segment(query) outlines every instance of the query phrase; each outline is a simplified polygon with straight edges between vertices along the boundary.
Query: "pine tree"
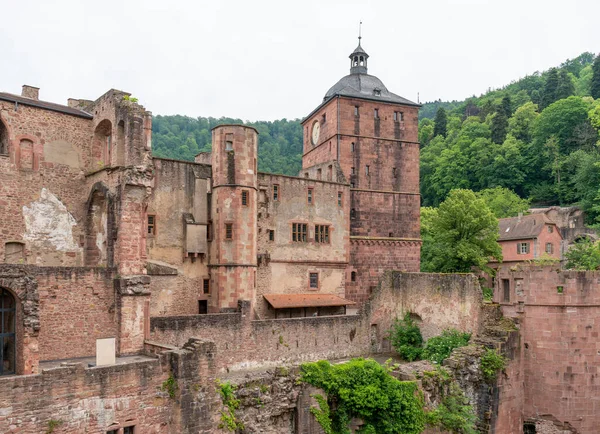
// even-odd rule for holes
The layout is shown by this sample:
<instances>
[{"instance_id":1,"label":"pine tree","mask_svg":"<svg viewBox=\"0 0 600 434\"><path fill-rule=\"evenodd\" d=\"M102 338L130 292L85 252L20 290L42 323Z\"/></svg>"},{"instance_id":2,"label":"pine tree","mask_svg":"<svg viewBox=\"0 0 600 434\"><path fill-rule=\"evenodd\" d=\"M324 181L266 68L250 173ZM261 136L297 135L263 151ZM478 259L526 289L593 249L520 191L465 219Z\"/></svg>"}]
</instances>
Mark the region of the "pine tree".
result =
<instances>
[{"instance_id":1,"label":"pine tree","mask_svg":"<svg viewBox=\"0 0 600 434\"><path fill-rule=\"evenodd\" d=\"M591 83L591 96L596 99L600 98L600 53L595 59L592 68L593 73Z\"/></svg>"},{"instance_id":2,"label":"pine tree","mask_svg":"<svg viewBox=\"0 0 600 434\"><path fill-rule=\"evenodd\" d=\"M558 76L558 72L556 68L551 68L548 73L543 91L541 104L539 108L544 109L557 100L557 92L559 81Z\"/></svg>"},{"instance_id":3,"label":"pine tree","mask_svg":"<svg viewBox=\"0 0 600 434\"><path fill-rule=\"evenodd\" d=\"M437 112L435 117L434 136L435 137L439 135L446 137L447 131L447 115L445 109L442 107L440 107Z\"/></svg>"},{"instance_id":4,"label":"pine tree","mask_svg":"<svg viewBox=\"0 0 600 434\"><path fill-rule=\"evenodd\" d=\"M563 99L575 94L575 86L572 79L567 70L564 69L560 71L559 76L558 85L556 93L556 100Z\"/></svg>"},{"instance_id":5,"label":"pine tree","mask_svg":"<svg viewBox=\"0 0 600 434\"><path fill-rule=\"evenodd\" d=\"M491 130L491 137L493 142L497 144L502 144L506 138L508 127L508 120L511 114L511 104L510 97L505 96L492 119Z\"/></svg>"}]
</instances>

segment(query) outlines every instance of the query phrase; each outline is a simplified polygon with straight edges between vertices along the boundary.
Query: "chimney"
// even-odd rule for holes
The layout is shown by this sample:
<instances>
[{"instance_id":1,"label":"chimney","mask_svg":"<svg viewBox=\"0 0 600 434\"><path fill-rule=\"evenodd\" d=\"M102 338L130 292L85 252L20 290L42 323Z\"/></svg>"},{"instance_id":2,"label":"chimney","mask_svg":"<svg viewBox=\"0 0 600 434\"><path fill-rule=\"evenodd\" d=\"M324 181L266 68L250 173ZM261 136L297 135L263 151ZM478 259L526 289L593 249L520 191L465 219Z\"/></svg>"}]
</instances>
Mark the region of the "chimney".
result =
<instances>
[{"instance_id":1,"label":"chimney","mask_svg":"<svg viewBox=\"0 0 600 434\"><path fill-rule=\"evenodd\" d=\"M523 212L519 212L518 215L518 222L520 222L523 216Z\"/></svg>"},{"instance_id":2,"label":"chimney","mask_svg":"<svg viewBox=\"0 0 600 434\"><path fill-rule=\"evenodd\" d=\"M21 96L35 100L39 100L39 88L27 85L23 85L22 88L22 92Z\"/></svg>"}]
</instances>

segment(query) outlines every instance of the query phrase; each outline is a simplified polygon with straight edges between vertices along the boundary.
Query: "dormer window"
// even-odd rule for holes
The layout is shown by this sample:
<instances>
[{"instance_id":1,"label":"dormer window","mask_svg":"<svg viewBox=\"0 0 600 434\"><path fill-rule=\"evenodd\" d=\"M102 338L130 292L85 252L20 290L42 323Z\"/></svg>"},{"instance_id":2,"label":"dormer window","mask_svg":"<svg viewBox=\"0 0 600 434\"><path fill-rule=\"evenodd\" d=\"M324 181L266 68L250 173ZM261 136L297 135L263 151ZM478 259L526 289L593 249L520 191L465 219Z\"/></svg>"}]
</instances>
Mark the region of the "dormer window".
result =
<instances>
[{"instance_id":1,"label":"dormer window","mask_svg":"<svg viewBox=\"0 0 600 434\"><path fill-rule=\"evenodd\" d=\"M381 94L381 90L379 88L375 88L373 91L374 95L376 96L380 96Z\"/></svg>"}]
</instances>

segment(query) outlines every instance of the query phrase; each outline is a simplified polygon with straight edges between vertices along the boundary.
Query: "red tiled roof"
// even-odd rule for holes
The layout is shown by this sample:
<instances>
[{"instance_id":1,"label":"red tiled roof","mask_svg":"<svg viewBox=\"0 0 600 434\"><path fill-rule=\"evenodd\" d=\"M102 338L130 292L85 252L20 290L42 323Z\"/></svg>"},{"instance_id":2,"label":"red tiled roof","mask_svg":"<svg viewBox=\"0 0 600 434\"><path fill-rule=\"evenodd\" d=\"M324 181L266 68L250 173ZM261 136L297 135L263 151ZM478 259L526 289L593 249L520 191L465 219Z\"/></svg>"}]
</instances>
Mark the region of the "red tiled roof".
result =
<instances>
[{"instance_id":1,"label":"red tiled roof","mask_svg":"<svg viewBox=\"0 0 600 434\"><path fill-rule=\"evenodd\" d=\"M547 225L552 225L556 227L555 223L542 214L534 214L517 217L499 219L499 241L537 238L543 228Z\"/></svg>"},{"instance_id":2,"label":"red tiled roof","mask_svg":"<svg viewBox=\"0 0 600 434\"><path fill-rule=\"evenodd\" d=\"M276 309L289 308L312 307L327 307L351 305L356 304L353 302L332 294L319 294L309 293L307 294L265 294L264 297L271 306Z\"/></svg>"}]
</instances>

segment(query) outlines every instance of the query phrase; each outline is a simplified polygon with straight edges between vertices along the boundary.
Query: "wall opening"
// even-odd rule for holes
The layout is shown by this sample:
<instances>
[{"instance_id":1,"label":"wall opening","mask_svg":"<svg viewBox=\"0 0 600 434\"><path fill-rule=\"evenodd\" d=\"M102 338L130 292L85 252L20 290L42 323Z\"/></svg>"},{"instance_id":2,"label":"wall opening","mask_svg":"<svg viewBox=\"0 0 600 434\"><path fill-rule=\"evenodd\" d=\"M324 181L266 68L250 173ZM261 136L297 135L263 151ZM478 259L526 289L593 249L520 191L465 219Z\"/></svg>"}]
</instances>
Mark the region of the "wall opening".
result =
<instances>
[{"instance_id":1,"label":"wall opening","mask_svg":"<svg viewBox=\"0 0 600 434\"><path fill-rule=\"evenodd\" d=\"M510 280L508 279L501 279L503 291L503 301L506 302L510 302Z\"/></svg>"},{"instance_id":2,"label":"wall opening","mask_svg":"<svg viewBox=\"0 0 600 434\"><path fill-rule=\"evenodd\" d=\"M16 264L25 264L25 247L24 243L20 242L5 242L5 263Z\"/></svg>"},{"instance_id":3,"label":"wall opening","mask_svg":"<svg viewBox=\"0 0 600 434\"><path fill-rule=\"evenodd\" d=\"M10 375L16 373L16 301L12 294L3 288L0 288L0 375Z\"/></svg>"},{"instance_id":4,"label":"wall opening","mask_svg":"<svg viewBox=\"0 0 600 434\"><path fill-rule=\"evenodd\" d=\"M110 235L109 212L108 199L103 191L94 190L88 202L88 207L86 221L86 233L84 258L86 266L110 266L108 259L110 257L112 242Z\"/></svg>"},{"instance_id":5,"label":"wall opening","mask_svg":"<svg viewBox=\"0 0 600 434\"><path fill-rule=\"evenodd\" d=\"M110 164L112 152L112 125L110 121L105 119L99 123L95 130L92 145L91 166L90 170L94 171L102 168Z\"/></svg>"},{"instance_id":6,"label":"wall opening","mask_svg":"<svg viewBox=\"0 0 600 434\"><path fill-rule=\"evenodd\" d=\"M0 122L0 155L6 155L8 154L9 146L9 139L8 130L2 121L1 119Z\"/></svg>"},{"instance_id":7,"label":"wall opening","mask_svg":"<svg viewBox=\"0 0 600 434\"><path fill-rule=\"evenodd\" d=\"M117 128L117 133L116 156L116 165L121 166L125 165L125 126L124 121L119 121Z\"/></svg>"}]
</instances>

